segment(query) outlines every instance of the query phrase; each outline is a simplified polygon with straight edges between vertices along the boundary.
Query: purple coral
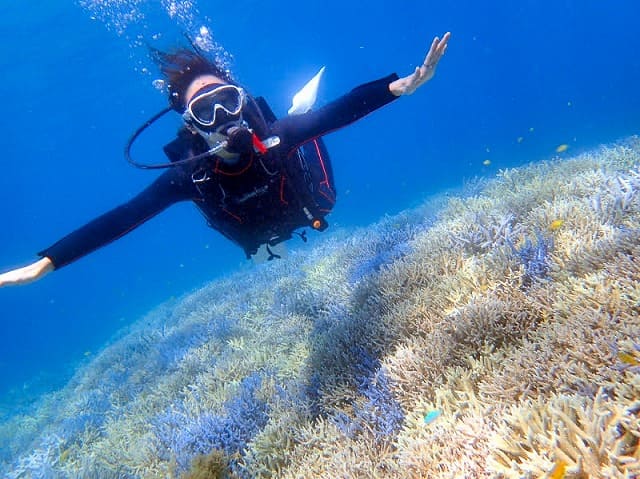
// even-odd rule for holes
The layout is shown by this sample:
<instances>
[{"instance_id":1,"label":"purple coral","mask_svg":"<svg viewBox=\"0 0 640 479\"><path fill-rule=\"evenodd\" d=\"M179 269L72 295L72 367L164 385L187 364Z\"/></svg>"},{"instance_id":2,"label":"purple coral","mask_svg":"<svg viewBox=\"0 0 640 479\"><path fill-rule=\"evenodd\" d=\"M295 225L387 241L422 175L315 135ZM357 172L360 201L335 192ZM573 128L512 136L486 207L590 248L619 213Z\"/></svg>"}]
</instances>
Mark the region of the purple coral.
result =
<instances>
[{"instance_id":1,"label":"purple coral","mask_svg":"<svg viewBox=\"0 0 640 479\"><path fill-rule=\"evenodd\" d=\"M540 232L536 232L537 241L535 245L528 237L524 245L518 249L509 241L508 243L512 251L520 260L524 267L524 272L522 280L522 284L524 288L528 288L536 281L548 279L548 274L550 269L549 254L553 247L553 239L544 237Z\"/></svg>"},{"instance_id":2,"label":"purple coral","mask_svg":"<svg viewBox=\"0 0 640 479\"><path fill-rule=\"evenodd\" d=\"M267 424L269 408L265 400L255 397L261 385L261 377L255 374L243 380L238 394L225 405L226 415L216 415L204 413L196 417L190 416L181 408L172 409L156 417L152 422L161 458L167 460L175 459L180 473L187 471L196 456L209 453L215 450L223 451L229 456L235 456L230 461L230 468L236 475L242 475L236 457L240 457L247 448L248 442Z\"/></svg>"},{"instance_id":3,"label":"purple coral","mask_svg":"<svg viewBox=\"0 0 640 479\"><path fill-rule=\"evenodd\" d=\"M336 414L332 420L345 435L352 437L366 430L373 432L375 443L381 443L393 438L403 425L405 415L400 404L393 396L391 389L391 382L377 358L361 347L353 352L359 360L355 364L355 379L358 393L362 395L365 400L362 405L357 404L353 406L353 418L344 413Z\"/></svg>"}]
</instances>

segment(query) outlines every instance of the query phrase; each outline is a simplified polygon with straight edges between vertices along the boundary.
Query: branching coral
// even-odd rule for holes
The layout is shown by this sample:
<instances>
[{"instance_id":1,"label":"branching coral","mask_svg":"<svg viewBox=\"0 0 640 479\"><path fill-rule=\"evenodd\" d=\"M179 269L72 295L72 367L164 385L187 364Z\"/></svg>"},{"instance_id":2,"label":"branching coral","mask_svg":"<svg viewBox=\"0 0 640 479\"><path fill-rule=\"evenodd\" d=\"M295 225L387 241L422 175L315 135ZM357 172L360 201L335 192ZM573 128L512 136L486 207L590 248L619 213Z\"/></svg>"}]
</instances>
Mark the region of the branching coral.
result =
<instances>
[{"instance_id":1,"label":"branching coral","mask_svg":"<svg viewBox=\"0 0 640 479\"><path fill-rule=\"evenodd\" d=\"M159 454L167 454L165 460L176 460L179 472L185 472L197 455L206 455L215 450L223 451L231 457L241 457L249 440L268 422L268 407L267 402L258 398L257 394L261 381L258 375L243 380L237 395L225 406L225 416L216 416L206 412L198 417L190 417L187 412L170 411L153 419L155 433L158 443L157 449ZM232 458L230 466L232 471L238 472L236 460Z\"/></svg>"},{"instance_id":2,"label":"branching coral","mask_svg":"<svg viewBox=\"0 0 640 479\"><path fill-rule=\"evenodd\" d=\"M163 304L130 328L75 374L67 386L30 415L12 417L0 427L1 439L15 437L10 447L2 451L0 473L8 477L175 478L190 471L191 477L322 478L544 477L564 471L567 478L639 476L640 339L640 140L634 138L566 160L553 160L501 171L496 179L479 181L466 196L446 196L353 233L343 232L318 240L316 248L220 280L178 300Z\"/></svg>"},{"instance_id":3,"label":"branching coral","mask_svg":"<svg viewBox=\"0 0 640 479\"><path fill-rule=\"evenodd\" d=\"M380 368L380 363L365 350L359 349L356 353L357 361L355 365L356 372L355 379L357 391L361 398L352 405L353 409L352 413L339 412L333 417L333 421L341 432L347 436L352 438L364 433L369 434L373 437L374 442L378 443L391 441L402 425L404 418L404 413L400 405L393 396L390 381L384 369Z\"/></svg>"},{"instance_id":4,"label":"branching coral","mask_svg":"<svg viewBox=\"0 0 640 479\"><path fill-rule=\"evenodd\" d=\"M483 212L476 212L468 218L466 224L462 225L461 231L456 232L452 232L452 238L455 246L464 248L469 254L485 253L498 246L510 243L516 232L513 224L515 219L512 214L507 214L501 217L489 217Z\"/></svg>"},{"instance_id":5,"label":"branching coral","mask_svg":"<svg viewBox=\"0 0 640 479\"><path fill-rule=\"evenodd\" d=\"M522 281L523 287L527 288L535 281L543 280L547 279L550 268L549 255L553 247L553 239L544 237L540 232L536 232L537 241L535 245L528 237L522 246L517 249L510 241L509 244L514 254L520 259L524 269Z\"/></svg>"},{"instance_id":6,"label":"branching coral","mask_svg":"<svg viewBox=\"0 0 640 479\"><path fill-rule=\"evenodd\" d=\"M505 418L504 424L491 442L492 453L490 466L494 471L507 478L541 477L550 472L560 461L567 466L567 477L606 477L619 478L634 477L640 474L640 453L639 448L640 426L640 401L631 402L608 397L601 389L593 399L576 396L554 396L514 407Z\"/></svg>"}]
</instances>

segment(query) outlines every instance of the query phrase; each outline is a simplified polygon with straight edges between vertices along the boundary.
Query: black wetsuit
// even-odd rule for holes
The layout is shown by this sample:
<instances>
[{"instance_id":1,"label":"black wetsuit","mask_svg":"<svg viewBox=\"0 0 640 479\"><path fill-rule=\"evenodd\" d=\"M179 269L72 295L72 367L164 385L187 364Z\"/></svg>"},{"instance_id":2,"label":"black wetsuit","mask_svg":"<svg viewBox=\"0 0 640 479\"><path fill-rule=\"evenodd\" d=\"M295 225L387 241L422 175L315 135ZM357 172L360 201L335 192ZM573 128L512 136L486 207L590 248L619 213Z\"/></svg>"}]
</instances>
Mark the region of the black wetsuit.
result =
<instances>
[{"instance_id":1,"label":"black wetsuit","mask_svg":"<svg viewBox=\"0 0 640 479\"><path fill-rule=\"evenodd\" d=\"M180 201L191 200L206 213L210 224L243 247L248 256L271 237L309 224L301 210L300 189L293 188L297 172L292 155L300 145L352 123L397 98L389 92L388 84L399 77L393 74L382 79L359 86L347 94L317 110L301 115L284 117L270 124L270 134L280 138L280 144L265 155L250 155L231 167L213 158L193 164L189 163L170 168L160 176L147 188L130 201L106 213L73 232L38 254L50 258L57 269L121 237L173 204ZM183 131L174 141L164 148L171 161L187 158L207 150L201 137Z\"/></svg>"}]
</instances>

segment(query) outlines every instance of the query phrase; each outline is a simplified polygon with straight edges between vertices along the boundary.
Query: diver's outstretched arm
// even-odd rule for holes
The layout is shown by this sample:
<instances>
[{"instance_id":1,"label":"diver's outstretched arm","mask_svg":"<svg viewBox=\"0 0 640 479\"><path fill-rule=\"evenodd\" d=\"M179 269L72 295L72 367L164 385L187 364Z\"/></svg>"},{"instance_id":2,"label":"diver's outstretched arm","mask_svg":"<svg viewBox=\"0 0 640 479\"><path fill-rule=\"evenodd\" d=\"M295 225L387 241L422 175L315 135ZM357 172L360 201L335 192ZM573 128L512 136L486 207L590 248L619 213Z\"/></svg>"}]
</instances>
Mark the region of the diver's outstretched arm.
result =
<instances>
[{"instance_id":1,"label":"diver's outstretched arm","mask_svg":"<svg viewBox=\"0 0 640 479\"><path fill-rule=\"evenodd\" d=\"M16 285L21 285L36 281L44 276L48 273L54 270L54 266L51 260L47 257L43 257L43 258L27 266L13 270L0 274L0 287Z\"/></svg>"},{"instance_id":2,"label":"diver's outstretched arm","mask_svg":"<svg viewBox=\"0 0 640 479\"><path fill-rule=\"evenodd\" d=\"M448 32L443 35L442 39L435 37L422 65L417 67L414 72L407 76L394 81L389 84L389 89L391 93L397 96L412 94L418 88L431 79L435 75L435 71L439 61L444 54L451 34Z\"/></svg>"}]
</instances>

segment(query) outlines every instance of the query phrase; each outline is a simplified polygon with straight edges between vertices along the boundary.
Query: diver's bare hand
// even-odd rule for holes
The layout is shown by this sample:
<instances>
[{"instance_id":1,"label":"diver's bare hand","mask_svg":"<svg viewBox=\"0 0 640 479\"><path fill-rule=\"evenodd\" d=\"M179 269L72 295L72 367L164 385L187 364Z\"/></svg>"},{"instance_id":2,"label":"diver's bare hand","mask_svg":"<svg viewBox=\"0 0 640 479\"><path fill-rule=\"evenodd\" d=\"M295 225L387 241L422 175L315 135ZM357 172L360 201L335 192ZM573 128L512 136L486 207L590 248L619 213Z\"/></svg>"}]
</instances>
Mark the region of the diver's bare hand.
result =
<instances>
[{"instance_id":1,"label":"diver's bare hand","mask_svg":"<svg viewBox=\"0 0 640 479\"><path fill-rule=\"evenodd\" d=\"M26 284L37 280L41 278L49 272L54 270L54 266L52 262L48 257L45 257L27 266L13 270L0 274L0 287Z\"/></svg>"},{"instance_id":2,"label":"diver's bare hand","mask_svg":"<svg viewBox=\"0 0 640 479\"><path fill-rule=\"evenodd\" d=\"M404 95L409 95L413 93L421 86L432 78L435 74L438 63L445 52L450 38L450 32L446 32L441 39L435 37L422 65L417 67L414 72L407 76L394 81L389 84L389 89L391 93L397 96Z\"/></svg>"}]
</instances>

